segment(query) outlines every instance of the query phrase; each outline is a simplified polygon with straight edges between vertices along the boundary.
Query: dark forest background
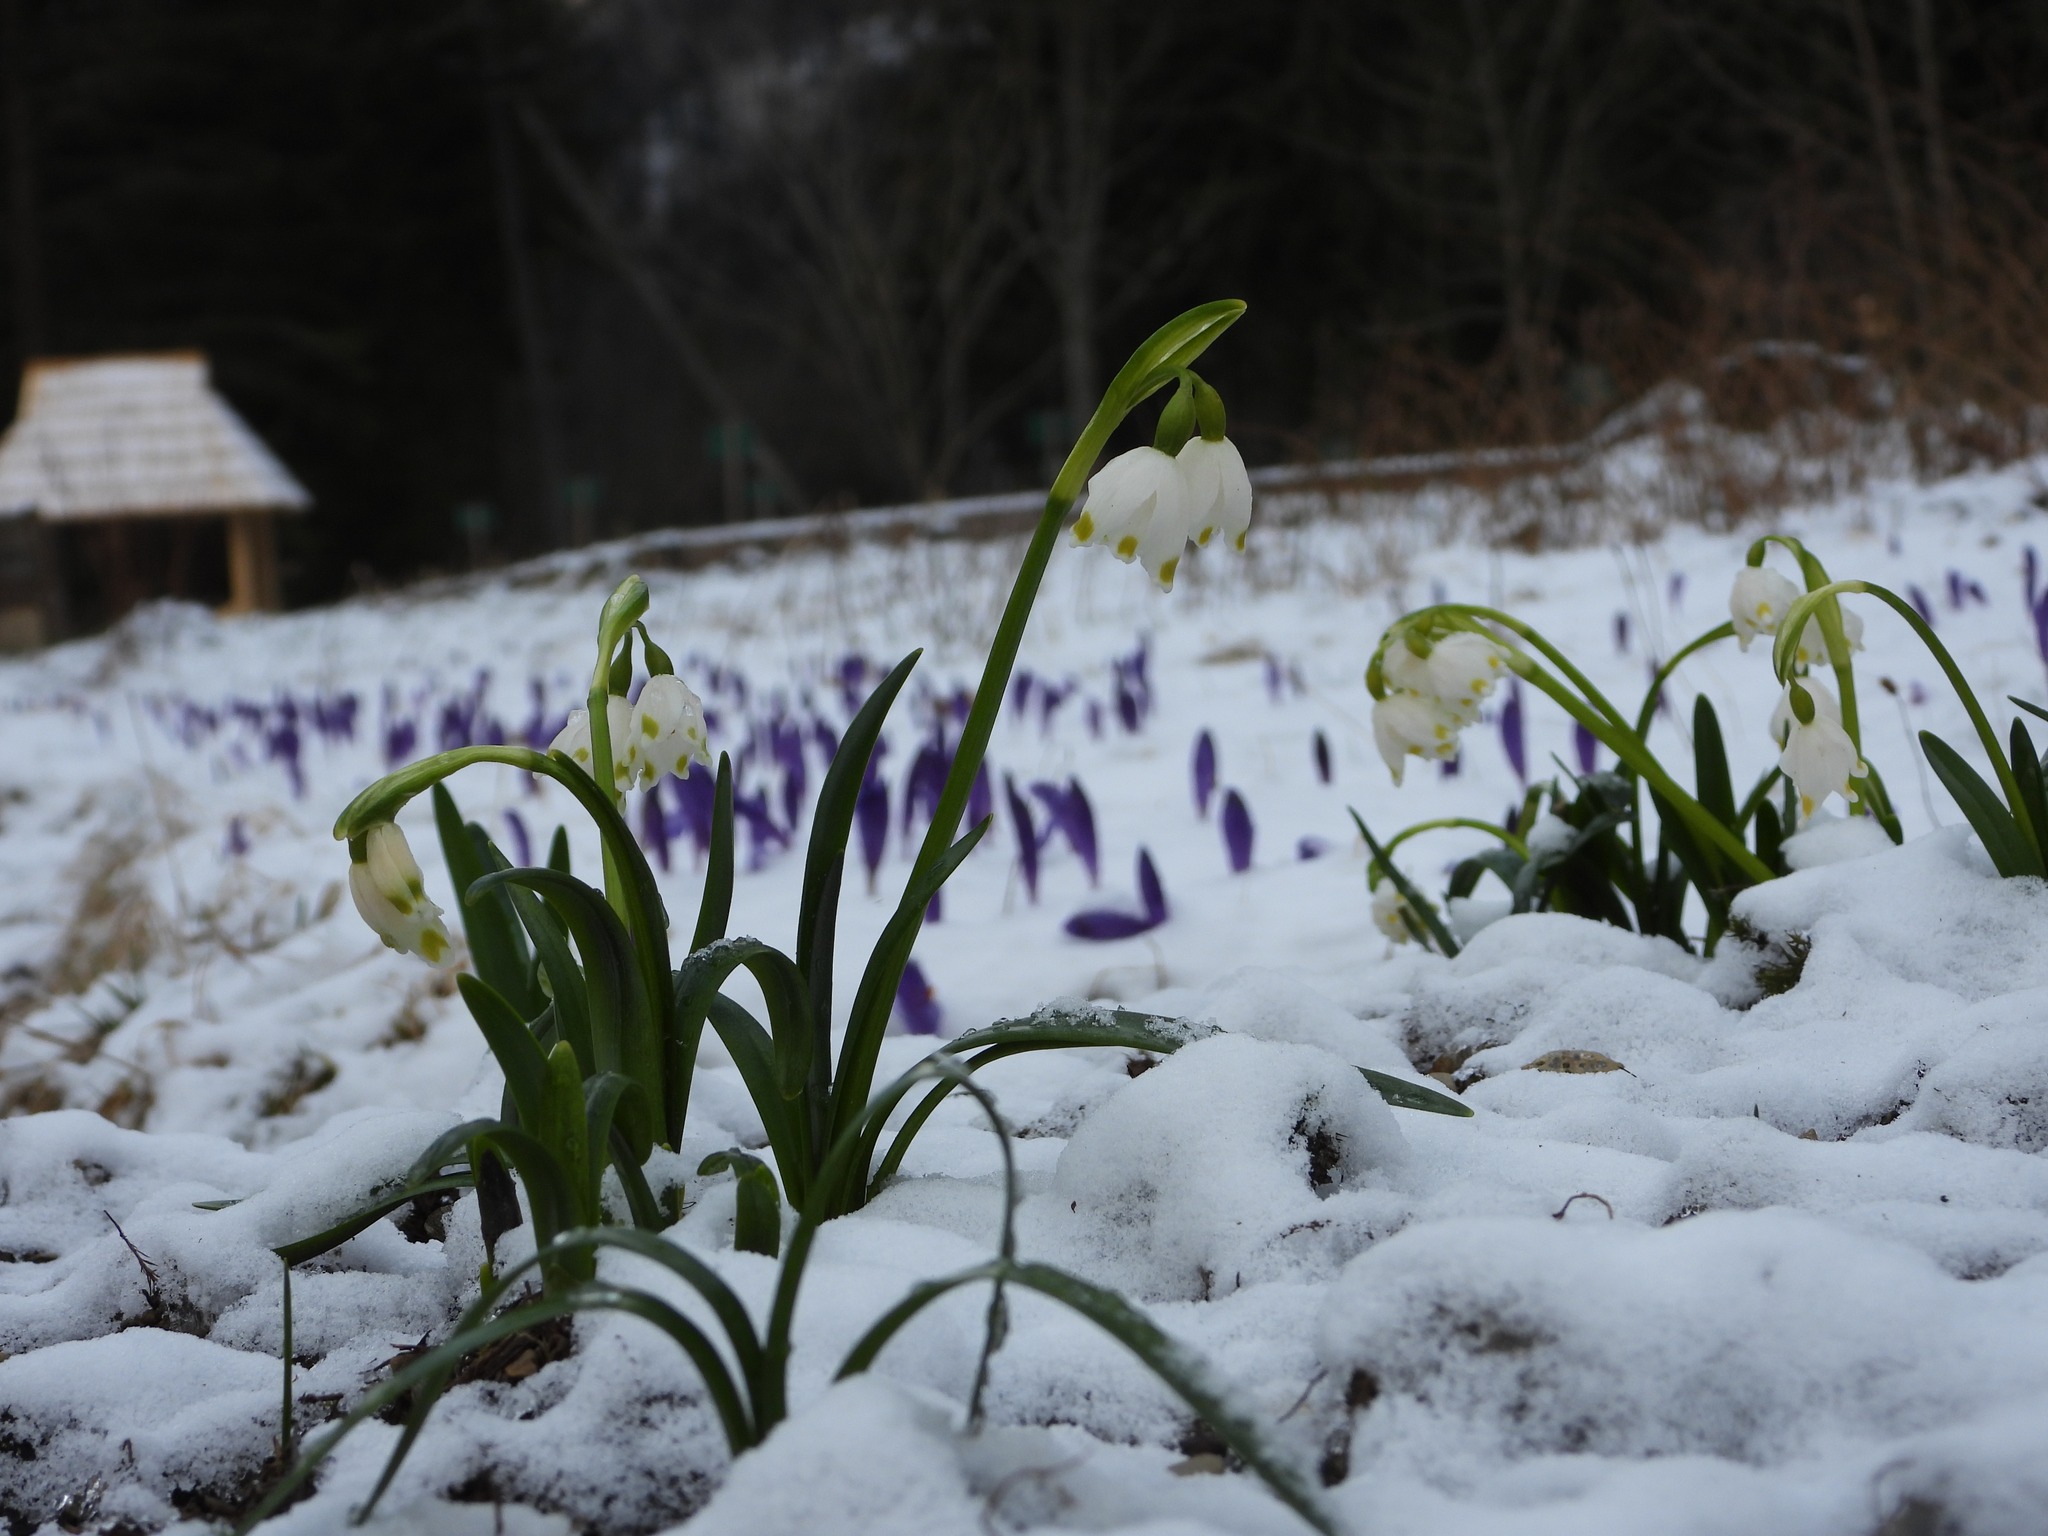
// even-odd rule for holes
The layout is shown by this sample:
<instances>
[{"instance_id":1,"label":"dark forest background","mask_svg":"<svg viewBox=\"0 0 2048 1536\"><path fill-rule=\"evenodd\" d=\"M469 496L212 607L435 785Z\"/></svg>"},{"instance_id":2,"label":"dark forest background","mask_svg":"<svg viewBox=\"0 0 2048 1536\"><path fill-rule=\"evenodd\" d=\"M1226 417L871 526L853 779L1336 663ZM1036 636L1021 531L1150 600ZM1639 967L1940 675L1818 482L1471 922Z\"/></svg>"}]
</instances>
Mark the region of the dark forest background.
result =
<instances>
[{"instance_id":1,"label":"dark forest background","mask_svg":"<svg viewBox=\"0 0 2048 1536\"><path fill-rule=\"evenodd\" d=\"M2018 0L943 0L920 4L773 0L0 0L7 183L0 355L12 380L23 356L201 345L223 390L315 492L318 511L289 529L287 580L294 599L633 529L1026 486L1041 480L1128 346L1184 303L1233 294L1254 306L1215 373L1254 462L1571 436L1661 378L1706 376L1745 343L1788 339L1873 359L1914 399L2020 422L2048 390L2048 3Z\"/></svg>"}]
</instances>

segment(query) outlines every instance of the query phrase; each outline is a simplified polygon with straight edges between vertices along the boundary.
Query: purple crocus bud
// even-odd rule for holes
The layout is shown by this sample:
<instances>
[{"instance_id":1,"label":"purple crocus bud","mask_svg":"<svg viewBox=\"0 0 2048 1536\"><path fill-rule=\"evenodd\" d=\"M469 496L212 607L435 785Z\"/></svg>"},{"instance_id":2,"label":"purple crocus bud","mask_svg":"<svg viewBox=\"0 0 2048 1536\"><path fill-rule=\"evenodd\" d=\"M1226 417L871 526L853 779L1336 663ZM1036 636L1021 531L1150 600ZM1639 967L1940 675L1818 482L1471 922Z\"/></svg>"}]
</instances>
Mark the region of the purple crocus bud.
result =
<instances>
[{"instance_id":1,"label":"purple crocus bud","mask_svg":"<svg viewBox=\"0 0 2048 1536\"><path fill-rule=\"evenodd\" d=\"M1933 606L1924 591L1915 584L1909 582L1906 587L1906 595L1909 601L1921 618L1932 628L1935 624L1935 615Z\"/></svg>"},{"instance_id":2,"label":"purple crocus bud","mask_svg":"<svg viewBox=\"0 0 2048 1536\"><path fill-rule=\"evenodd\" d=\"M1616 654L1626 654L1629 648L1630 630L1630 620L1627 612L1617 612L1613 619L1613 630Z\"/></svg>"},{"instance_id":3,"label":"purple crocus bud","mask_svg":"<svg viewBox=\"0 0 2048 1536\"><path fill-rule=\"evenodd\" d=\"M1012 678L1009 694L1009 703L1014 719L1021 722L1029 711L1034 682L1033 675L1027 670L1019 669Z\"/></svg>"},{"instance_id":4,"label":"purple crocus bud","mask_svg":"<svg viewBox=\"0 0 2048 1536\"><path fill-rule=\"evenodd\" d=\"M1040 681L1039 685L1040 719L1041 735L1050 735L1055 712L1074 691L1075 686L1071 681L1057 686Z\"/></svg>"},{"instance_id":5,"label":"purple crocus bud","mask_svg":"<svg viewBox=\"0 0 2048 1536\"><path fill-rule=\"evenodd\" d=\"M667 779L661 782L676 804L665 820L666 828L671 838L688 835L700 857L709 854L716 808L716 783L714 774L694 773L685 779Z\"/></svg>"},{"instance_id":6,"label":"purple crocus bud","mask_svg":"<svg viewBox=\"0 0 2048 1536\"><path fill-rule=\"evenodd\" d=\"M1067 834L1071 845L1086 869L1092 886L1099 884L1099 859L1095 820L1090 802L1077 778L1069 777L1066 788Z\"/></svg>"},{"instance_id":7,"label":"purple crocus bud","mask_svg":"<svg viewBox=\"0 0 2048 1536\"><path fill-rule=\"evenodd\" d=\"M1667 601L1674 610L1682 608L1686 582L1685 572L1675 570L1669 577L1667 587Z\"/></svg>"},{"instance_id":8,"label":"purple crocus bud","mask_svg":"<svg viewBox=\"0 0 2048 1536\"><path fill-rule=\"evenodd\" d=\"M1952 609L1960 610L1964 605L1964 578L1960 572L1951 568L1946 574L1947 595L1949 604Z\"/></svg>"},{"instance_id":9,"label":"purple crocus bud","mask_svg":"<svg viewBox=\"0 0 2048 1536\"><path fill-rule=\"evenodd\" d=\"M736 821L745 822L749 833L749 869L756 870L763 868L773 854L788 846L788 834L775 823L769 811L765 791L757 790L743 795L735 794L734 809Z\"/></svg>"},{"instance_id":10,"label":"purple crocus bud","mask_svg":"<svg viewBox=\"0 0 2048 1536\"><path fill-rule=\"evenodd\" d=\"M815 719L812 725L812 734L822 760L829 765L836 755L839 744L839 737L823 719Z\"/></svg>"},{"instance_id":11,"label":"purple crocus bud","mask_svg":"<svg viewBox=\"0 0 2048 1536\"><path fill-rule=\"evenodd\" d=\"M1164 922L1169 912L1159 877L1147 850L1141 846L1137 854L1136 877L1141 904L1147 918L1155 924Z\"/></svg>"},{"instance_id":12,"label":"purple crocus bud","mask_svg":"<svg viewBox=\"0 0 2048 1536\"><path fill-rule=\"evenodd\" d=\"M664 873L671 869L670 840L656 785L656 790L650 790L641 797L640 844L652 852Z\"/></svg>"},{"instance_id":13,"label":"purple crocus bud","mask_svg":"<svg viewBox=\"0 0 2048 1536\"><path fill-rule=\"evenodd\" d=\"M986 759L979 766L970 788L967 810L967 821L970 827L978 825L993 813L993 796L992 781Z\"/></svg>"},{"instance_id":14,"label":"purple crocus bud","mask_svg":"<svg viewBox=\"0 0 2048 1536\"><path fill-rule=\"evenodd\" d=\"M1091 941L1110 941L1137 936L1157 927L1166 920L1168 909L1159 878L1147 851L1142 848L1138 852L1137 879L1143 912L1136 913L1107 909L1090 909L1074 915L1064 925L1066 932L1075 937Z\"/></svg>"},{"instance_id":15,"label":"purple crocus bud","mask_svg":"<svg viewBox=\"0 0 2048 1536\"><path fill-rule=\"evenodd\" d=\"M1518 679L1510 678L1506 700L1499 715L1499 729L1506 756L1519 782L1526 786L1526 747L1521 693Z\"/></svg>"},{"instance_id":16,"label":"purple crocus bud","mask_svg":"<svg viewBox=\"0 0 2048 1536\"><path fill-rule=\"evenodd\" d=\"M1988 593L1981 583L1972 578L1965 581L1965 595L1972 601L1981 606L1989 606L1989 600Z\"/></svg>"},{"instance_id":17,"label":"purple crocus bud","mask_svg":"<svg viewBox=\"0 0 2048 1536\"><path fill-rule=\"evenodd\" d=\"M1460 774L1462 765L1462 757L1461 752L1454 752L1450 757L1440 760L1438 765L1440 778L1445 779L1455 778Z\"/></svg>"},{"instance_id":18,"label":"purple crocus bud","mask_svg":"<svg viewBox=\"0 0 2048 1536\"><path fill-rule=\"evenodd\" d=\"M1312 744L1312 753L1319 781L1326 785L1332 782L1333 774L1331 749L1326 734L1319 728L1313 733Z\"/></svg>"},{"instance_id":19,"label":"purple crocus bud","mask_svg":"<svg viewBox=\"0 0 2048 1536\"><path fill-rule=\"evenodd\" d=\"M249 851L251 846L242 818L234 815L229 821L225 845L226 856L238 858L245 856Z\"/></svg>"},{"instance_id":20,"label":"purple crocus bud","mask_svg":"<svg viewBox=\"0 0 2048 1536\"><path fill-rule=\"evenodd\" d=\"M1137 733L1142 727L1142 709L1138 696L1120 665L1116 674L1115 693L1115 703L1120 722L1127 733Z\"/></svg>"},{"instance_id":21,"label":"purple crocus bud","mask_svg":"<svg viewBox=\"0 0 2048 1536\"><path fill-rule=\"evenodd\" d=\"M1581 773L1589 776L1595 772L1597 766L1598 738L1582 723L1574 722L1574 746Z\"/></svg>"},{"instance_id":22,"label":"purple crocus bud","mask_svg":"<svg viewBox=\"0 0 2048 1536\"><path fill-rule=\"evenodd\" d=\"M909 838L913 819L920 816L927 822L935 815L942 794L949 763L949 755L939 740L925 742L914 758L905 780L901 810L901 824L904 837Z\"/></svg>"},{"instance_id":23,"label":"purple crocus bud","mask_svg":"<svg viewBox=\"0 0 2048 1536\"><path fill-rule=\"evenodd\" d=\"M1038 898L1038 881L1040 840L1034 825L1028 802L1018 793L1013 779L1005 775L1005 788L1007 807L1017 841L1020 868L1029 900L1035 904Z\"/></svg>"},{"instance_id":24,"label":"purple crocus bud","mask_svg":"<svg viewBox=\"0 0 2048 1536\"><path fill-rule=\"evenodd\" d=\"M906 963L896 994L896 1011L907 1034L929 1036L938 1035L943 1019L943 1012L919 964L913 959Z\"/></svg>"},{"instance_id":25,"label":"purple crocus bud","mask_svg":"<svg viewBox=\"0 0 2048 1536\"><path fill-rule=\"evenodd\" d=\"M889 824L889 803L887 787L871 762L867 776L856 799L855 818L863 862L866 869L870 894L874 891L877 873L884 854Z\"/></svg>"},{"instance_id":26,"label":"purple crocus bud","mask_svg":"<svg viewBox=\"0 0 2048 1536\"><path fill-rule=\"evenodd\" d=\"M1221 815L1221 828L1228 861L1234 874L1244 872L1251 865L1254 837L1252 821L1243 799L1234 788L1225 793Z\"/></svg>"},{"instance_id":27,"label":"purple crocus bud","mask_svg":"<svg viewBox=\"0 0 2048 1536\"><path fill-rule=\"evenodd\" d=\"M1286 678L1282 662L1277 655L1269 652L1263 657L1266 688L1271 702L1278 703L1282 697Z\"/></svg>"},{"instance_id":28,"label":"purple crocus bud","mask_svg":"<svg viewBox=\"0 0 2048 1536\"><path fill-rule=\"evenodd\" d=\"M1312 835L1306 835L1299 839L1297 845L1297 860L1302 861L1309 861L1325 856L1330 850L1330 845L1325 839Z\"/></svg>"},{"instance_id":29,"label":"purple crocus bud","mask_svg":"<svg viewBox=\"0 0 2048 1536\"><path fill-rule=\"evenodd\" d=\"M1103 727L1103 716L1100 702L1091 699L1087 704L1086 717L1087 728L1092 739L1100 739Z\"/></svg>"},{"instance_id":30,"label":"purple crocus bud","mask_svg":"<svg viewBox=\"0 0 2048 1536\"><path fill-rule=\"evenodd\" d=\"M531 839L524 821L514 809L506 808L503 813L507 825L516 867L530 867L533 862Z\"/></svg>"},{"instance_id":31,"label":"purple crocus bud","mask_svg":"<svg viewBox=\"0 0 2048 1536\"><path fill-rule=\"evenodd\" d=\"M2023 550L2023 578L2027 605L2031 609L2038 605L2037 586L2040 570L2039 558L2035 549L2030 545Z\"/></svg>"},{"instance_id":32,"label":"purple crocus bud","mask_svg":"<svg viewBox=\"0 0 2048 1536\"><path fill-rule=\"evenodd\" d=\"M1205 818L1215 789L1217 769L1215 745L1210 732L1205 729L1199 733L1194 746L1192 765L1193 793L1198 815Z\"/></svg>"}]
</instances>

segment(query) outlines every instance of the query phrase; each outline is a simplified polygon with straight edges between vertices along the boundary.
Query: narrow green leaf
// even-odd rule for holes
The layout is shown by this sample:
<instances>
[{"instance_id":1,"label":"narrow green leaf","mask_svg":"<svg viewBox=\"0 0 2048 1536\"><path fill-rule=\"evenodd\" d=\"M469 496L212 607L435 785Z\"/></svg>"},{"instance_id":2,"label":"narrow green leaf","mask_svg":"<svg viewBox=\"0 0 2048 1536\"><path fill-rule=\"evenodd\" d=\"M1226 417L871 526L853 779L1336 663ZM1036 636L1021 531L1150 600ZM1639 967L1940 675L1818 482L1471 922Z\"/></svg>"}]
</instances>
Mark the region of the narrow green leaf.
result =
<instances>
[{"instance_id":1,"label":"narrow green leaf","mask_svg":"<svg viewBox=\"0 0 2048 1536\"><path fill-rule=\"evenodd\" d=\"M461 921L476 974L507 1000L523 1019L539 1011L528 995L531 954L510 903L501 893L469 900L474 883L496 866L489 840L481 827L464 823L444 782L432 786L431 798L438 835L454 890L454 905Z\"/></svg>"},{"instance_id":2,"label":"narrow green leaf","mask_svg":"<svg viewBox=\"0 0 2048 1536\"><path fill-rule=\"evenodd\" d=\"M606 1073L582 1082L586 1134L584 1143L590 1155L585 1172L585 1208L587 1221L594 1222L602 1216L602 1178L616 1135L629 1154L619 1165L639 1169L646 1154L635 1150L652 1146L653 1106L642 1085L618 1073Z\"/></svg>"},{"instance_id":3,"label":"narrow green leaf","mask_svg":"<svg viewBox=\"0 0 2048 1536\"><path fill-rule=\"evenodd\" d=\"M781 1243L781 1199L773 1171L758 1158L737 1148L708 1155L697 1169L700 1177L730 1170L736 1177L736 1197L734 1248L774 1258L779 1255Z\"/></svg>"},{"instance_id":4,"label":"narrow green leaf","mask_svg":"<svg viewBox=\"0 0 2048 1536\"><path fill-rule=\"evenodd\" d=\"M1696 786L1696 798L1707 811L1731 829L1737 828L1737 815L1723 737L1715 710L1703 693L1695 701L1693 727Z\"/></svg>"},{"instance_id":5,"label":"narrow green leaf","mask_svg":"<svg viewBox=\"0 0 2048 1536\"><path fill-rule=\"evenodd\" d=\"M2015 717L2010 728L2011 758L2014 780L2033 832L2037 865L2048 866L2048 819L2048 794L2044 794L2043 775L2039 759L2023 722Z\"/></svg>"},{"instance_id":6,"label":"narrow green leaf","mask_svg":"<svg viewBox=\"0 0 2048 1536\"><path fill-rule=\"evenodd\" d=\"M1361 1067L1358 1071L1390 1107L1440 1114L1457 1118L1472 1118L1475 1111L1455 1097L1392 1075Z\"/></svg>"},{"instance_id":7,"label":"narrow green leaf","mask_svg":"<svg viewBox=\"0 0 2048 1536\"><path fill-rule=\"evenodd\" d=\"M555 1018L557 1037L570 1043L586 1075L599 1070L590 1018L590 1002L583 974L570 946L568 931L547 905L530 891L513 883L504 888L533 944L540 972L545 978Z\"/></svg>"},{"instance_id":8,"label":"narrow green leaf","mask_svg":"<svg viewBox=\"0 0 2048 1536\"><path fill-rule=\"evenodd\" d=\"M743 1006L719 994L711 998L707 1018L726 1048L760 1116L784 1184L793 1202L801 1202L808 1185L810 1166L810 1143L807 1124L795 1104L781 1096L770 1035Z\"/></svg>"},{"instance_id":9,"label":"narrow green leaf","mask_svg":"<svg viewBox=\"0 0 2048 1536\"><path fill-rule=\"evenodd\" d=\"M693 953L724 937L730 918L735 866L734 851L734 777L729 755L721 751L716 776L710 844L707 855L706 875L698 921L691 947Z\"/></svg>"},{"instance_id":10,"label":"narrow green leaf","mask_svg":"<svg viewBox=\"0 0 2048 1536\"><path fill-rule=\"evenodd\" d=\"M840 1380L867 1370L898 1331L933 1302L963 1286L984 1281L1019 1285L1059 1302L1093 1322L1125 1346L1186 1402L1278 1497L1324 1536L1337 1536L1338 1528L1313 1476L1268 1427L1236 1403L1205 1360L1167 1334L1120 1295L1048 1265L999 1259L950 1277L920 1284L862 1335L835 1373Z\"/></svg>"},{"instance_id":11,"label":"narrow green leaf","mask_svg":"<svg viewBox=\"0 0 2048 1536\"><path fill-rule=\"evenodd\" d=\"M2017 697L2008 695L2009 701L2020 709L2043 720L2048 722L2048 709Z\"/></svg>"},{"instance_id":12,"label":"narrow green leaf","mask_svg":"<svg viewBox=\"0 0 2048 1536\"><path fill-rule=\"evenodd\" d=\"M464 974L457 977L458 990L504 1075L508 1091L522 1125L531 1128L544 1110L547 1074L545 1055L531 1032L504 997L482 977Z\"/></svg>"},{"instance_id":13,"label":"narrow green leaf","mask_svg":"<svg viewBox=\"0 0 2048 1536\"><path fill-rule=\"evenodd\" d=\"M819 1031L815 1021L822 1019L828 1032L832 1001L836 919L846 852L860 791L887 715L922 653L915 649L900 661L875 688L847 727L825 776L813 814L796 930L795 962L808 987L814 1018L814 1034L824 1039L826 1051L820 1066L829 1070L829 1033Z\"/></svg>"},{"instance_id":14,"label":"narrow green leaf","mask_svg":"<svg viewBox=\"0 0 2048 1536\"><path fill-rule=\"evenodd\" d=\"M1927 730L1918 735L1930 766L1951 795L1978 836L1999 873L2006 877L2040 873L2040 850L2025 847L2015 820L1997 795L1976 771L1951 747Z\"/></svg>"},{"instance_id":15,"label":"narrow green leaf","mask_svg":"<svg viewBox=\"0 0 2048 1536\"><path fill-rule=\"evenodd\" d=\"M332 1250L397 1209L419 1198L471 1188L472 1180L467 1173L407 1181L317 1233L276 1247L273 1251L288 1264L294 1265Z\"/></svg>"},{"instance_id":16,"label":"narrow green leaf","mask_svg":"<svg viewBox=\"0 0 2048 1536\"><path fill-rule=\"evenodd\" d=\"M1459 947L1435 911L1400 871L1371 833L1356 810L1347 808L1376 863L1394 885L1414 921L1423 925L1429 939L1443 956L1456 957Z\"/></svg>"},{"instance_id":17,"label":"narrow green leaf","mask_svg":"<svg viewBox=\"0 0 2048 1536\"><path fill-rule=\"evenodd\" d=\"M571 851L566 827L558 825L551 839L545 867L562 874L571 874Z\"/></svg>"}]
</instances>

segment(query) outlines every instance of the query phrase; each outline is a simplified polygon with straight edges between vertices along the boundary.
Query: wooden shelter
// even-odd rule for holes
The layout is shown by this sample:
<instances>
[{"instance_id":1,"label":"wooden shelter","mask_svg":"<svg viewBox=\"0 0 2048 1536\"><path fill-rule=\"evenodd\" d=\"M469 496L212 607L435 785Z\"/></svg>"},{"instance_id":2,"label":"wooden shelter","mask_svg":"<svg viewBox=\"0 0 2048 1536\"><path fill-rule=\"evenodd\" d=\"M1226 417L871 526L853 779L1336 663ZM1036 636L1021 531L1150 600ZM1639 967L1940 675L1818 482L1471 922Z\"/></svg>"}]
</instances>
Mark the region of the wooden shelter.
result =
<instances>
[{"instance_id":1,"label":"wooden shelter","mask_svg":"<svg viewBox=\"0 0 2048 1536\"><path fill-rule=\"evenodd\" d=\"M274 609L280 604L275 518L308 507L308 493L210 384L207 358L200 351L36 360L25 367L17 416L0 441L0 647L33 644L65 634L78 619L110 621L148 597L212 598L227 613Z\"/></svg>"}]
</instances>

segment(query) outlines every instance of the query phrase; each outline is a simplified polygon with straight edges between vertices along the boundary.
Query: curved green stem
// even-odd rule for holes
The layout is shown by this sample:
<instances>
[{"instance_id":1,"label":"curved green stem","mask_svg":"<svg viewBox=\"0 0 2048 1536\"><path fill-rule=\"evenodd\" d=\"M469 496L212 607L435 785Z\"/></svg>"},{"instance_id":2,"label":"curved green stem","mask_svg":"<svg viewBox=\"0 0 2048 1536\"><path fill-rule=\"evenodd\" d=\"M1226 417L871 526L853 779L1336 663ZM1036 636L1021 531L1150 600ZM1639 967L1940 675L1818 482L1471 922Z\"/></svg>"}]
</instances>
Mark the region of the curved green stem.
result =
<instances>
[{"instance_id":1,"label":"curved green stem","mask_svg":"<svg viewBox=\"0 0 2048 1536\"><path fill-rule=\"evenodd\" d=\"M1969 716L1997 776L2009 808L2023 835L2035 846L2035 830L2009 760L1974 693L1948 649L1911 604L1888 589L1869 581L1851 580L1833 583L1808 593L1792 605L1779 632L1772 657L1779 681L1789 683L1796 660L1797 628L1822 605L1844 594L1874 595L1899 615L1922 641L1947 677Z\"/></svg>"},{"instance_id":2,"label":"curved green stem","mask_svg":"<svg viewBox=\"0 0 2048 1536\"><path fill-rule=\"evenodd\" d=\"M1646 738L1654 718L1663 687L1679 665L1694 654L1710 645L1734 636L1733 622L1724 622L1714 628L1699 635L1682 647L1655 671L1636 721L1635 732L1638 737Z\"/></svg>"},{"instance_id":3,"label":"curved green stem","mask_svg":"<svg viewBox=\"0 0 2048 1536\"><path fill-rule=\"evenodd\" d=\"M1448 817L1423 821L1406 828L1389 839L1383 848L1389 857L1405 841L1418 834L1432 830L1462 828L1485 832L1495 837L1520 857L1527 858L1528 850L1525 841L1509 830L1474 818Z\"/></svg>"},{"instance_id":4,"label":"curved green stem","mask_svg":"<svg viewBox=\"0 0 2048 1536\"><path fill-rule=\"evenodd\" d=\"M1567 656L1531 625L1499 610L1478 605L1445 604L1422 610L1420 614L1441 613L1458 618L1481 620L1505 628L1522 639L1559 670L1610 723L1624 731L1630 729L1627 720ZM1466 623L1458 626L1497 640L1479 623Z\"/></svg>"},{"instance_id":5,"label":"curved green stem","mask_svg":"<svg viewBox=\"0 0 2048 1536\"><path fill-rule=\"evenodd\" d=\"M1774 879L1775 874L1724 825L1674 782L1634 733L1596 714L1592 708L1523 654L1509 660L1516 673L1549 696L1614 752L1616 756L1680 814L1697 837L1715 847L1754 884Z\"/></svg>"}]
</instances>

